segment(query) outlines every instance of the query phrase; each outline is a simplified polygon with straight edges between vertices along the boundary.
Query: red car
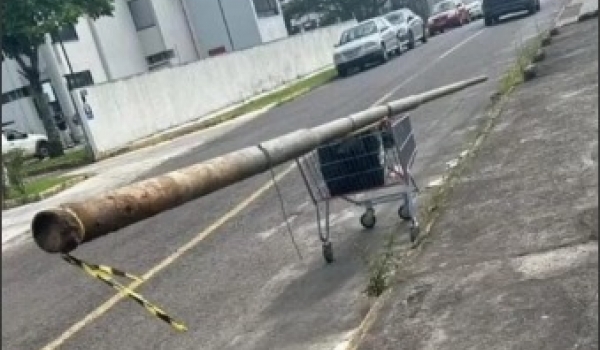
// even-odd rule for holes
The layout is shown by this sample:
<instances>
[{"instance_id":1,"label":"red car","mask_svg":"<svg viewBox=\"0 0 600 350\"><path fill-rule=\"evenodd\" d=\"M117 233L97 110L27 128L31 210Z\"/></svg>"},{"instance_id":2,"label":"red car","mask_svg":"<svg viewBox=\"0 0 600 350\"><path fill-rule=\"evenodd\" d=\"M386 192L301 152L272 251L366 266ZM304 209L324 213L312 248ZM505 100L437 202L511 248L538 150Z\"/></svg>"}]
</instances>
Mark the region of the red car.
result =
<instances>
[{"instance_id":1,"label":"red car","mask_svg":"<svg viewBox=\"0 0 600 350\"><path fill-rule=\"evenodd\" d=\"M442 33L447 29L453 27L462 26L462 25L470 22L470 15L468 10L461 0L444 0L434 5L431 16L428 21L429 34L433 36L438 32Z\"/></svg>"}]
</instances>

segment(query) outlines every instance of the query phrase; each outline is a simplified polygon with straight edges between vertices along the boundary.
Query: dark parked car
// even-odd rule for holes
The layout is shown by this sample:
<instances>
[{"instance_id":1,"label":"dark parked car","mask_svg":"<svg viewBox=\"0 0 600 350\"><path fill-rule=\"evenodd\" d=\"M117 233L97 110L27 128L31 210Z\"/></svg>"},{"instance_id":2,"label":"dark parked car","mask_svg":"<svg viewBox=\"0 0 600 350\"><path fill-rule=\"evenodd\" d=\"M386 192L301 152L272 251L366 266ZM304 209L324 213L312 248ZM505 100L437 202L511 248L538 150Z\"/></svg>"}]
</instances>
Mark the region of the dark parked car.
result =
<instances>
[{"instance_id":1,"label":"dark parked car","mask_svg":"<svg viewBox=\"0 0 600 350\"><path fill-rule=\"evenodd\" d=\"M490 26L498 22L501 16L517 12L526 11L530 14L534 14L540 10L540 0L483 0L483 9L485 24L486 26Z\"/></svg>"}]
</instances>

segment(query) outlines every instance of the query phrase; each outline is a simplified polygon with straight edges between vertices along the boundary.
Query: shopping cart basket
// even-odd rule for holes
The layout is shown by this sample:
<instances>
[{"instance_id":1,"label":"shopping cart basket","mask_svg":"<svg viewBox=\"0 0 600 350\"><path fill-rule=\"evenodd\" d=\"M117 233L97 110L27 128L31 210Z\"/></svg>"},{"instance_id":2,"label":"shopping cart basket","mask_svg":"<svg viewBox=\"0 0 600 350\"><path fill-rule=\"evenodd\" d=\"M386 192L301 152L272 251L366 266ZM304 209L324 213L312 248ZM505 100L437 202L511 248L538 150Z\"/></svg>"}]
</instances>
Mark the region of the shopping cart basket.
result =
<instances>
[{"instance_id":1,"label":"shopping cart basket","mask_svg":"<svg viewBox=\"0 0 600 350\"><path fill-rule=\"evenodd\" d=\"M416 144L409 116L405 115L395 119L386 119L381 124L323 145L297 160L299 169L315 207L319 237L323 244L323 253L325 260L330 264L333 260L333 251L330 237L329 202L335 198L340 198L348 202L366 209L359 222L367 229L373 228L376 223L375 205L399 201L398 215L405 221L410 221L410 239L414 242L418 235L419 226L416 216L416 195L419 190L410 171L416 155ZM321 218L323 201L325 221L323 225Z\"/></svg>"}]
</instances>

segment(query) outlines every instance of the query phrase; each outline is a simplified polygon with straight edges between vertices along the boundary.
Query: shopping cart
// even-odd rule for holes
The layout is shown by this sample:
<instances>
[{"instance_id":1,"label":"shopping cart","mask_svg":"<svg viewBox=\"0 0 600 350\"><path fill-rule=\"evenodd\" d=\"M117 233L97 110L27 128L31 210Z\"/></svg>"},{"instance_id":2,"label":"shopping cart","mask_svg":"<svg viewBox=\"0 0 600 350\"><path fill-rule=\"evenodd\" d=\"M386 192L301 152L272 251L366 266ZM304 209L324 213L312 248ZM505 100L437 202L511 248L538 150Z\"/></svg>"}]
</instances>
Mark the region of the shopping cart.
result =
<instances>
[{"instance_id":1,"label":"shopping cart","mask_svg":"<svg viewBox=\"0 0 600 350\"><path fill-rule=\"evenodd\" d=\"M410 221L410 238L413 243L418 236L419 228L417 218L416 195L419 190L410 171L416 155L416 144L409 116L404 115L395 119L387 119L375 126L323 145L297 160L298 167L315 207L319 237L323 244L323 255L328 264L334 261L332 245L330 241L330 201L335 198L340 198L352 204L366 208L360 219L360 223L367 229L372 229L376 223L375 205L399 201L398 214L402 220ZM324 223L323 225L321 205L324 201Z\"/></svg>"}]
</instances>

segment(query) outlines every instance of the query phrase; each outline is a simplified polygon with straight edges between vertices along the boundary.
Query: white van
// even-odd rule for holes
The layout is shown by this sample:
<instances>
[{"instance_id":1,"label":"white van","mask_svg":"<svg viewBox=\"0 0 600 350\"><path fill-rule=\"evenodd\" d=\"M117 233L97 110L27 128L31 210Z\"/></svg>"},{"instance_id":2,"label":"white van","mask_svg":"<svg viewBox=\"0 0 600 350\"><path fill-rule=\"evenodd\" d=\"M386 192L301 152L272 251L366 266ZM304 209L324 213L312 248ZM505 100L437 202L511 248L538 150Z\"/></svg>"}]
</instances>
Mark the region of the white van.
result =
<instances>
[{"instance_id":1,"label":"white van","mask_svg":"<svg viewBox=\"0 0 600 350\"><path fill-rule=\"evenodd\" d=\"M24 133L11 129L4 129L2 132L2 154L5 154L13 150L18 149L22 150L25 156L34 156L40 159L46 158L49 155L48 140L45 135Z\"/></svg>"}]
</instances>

